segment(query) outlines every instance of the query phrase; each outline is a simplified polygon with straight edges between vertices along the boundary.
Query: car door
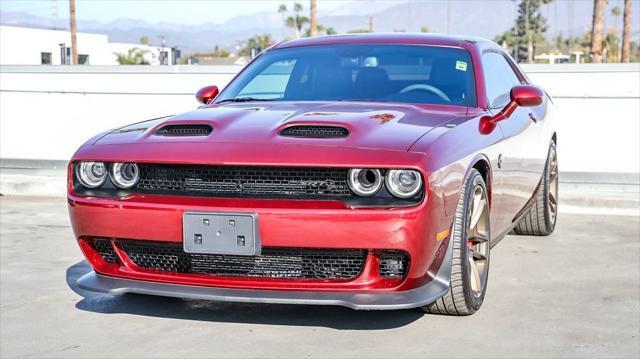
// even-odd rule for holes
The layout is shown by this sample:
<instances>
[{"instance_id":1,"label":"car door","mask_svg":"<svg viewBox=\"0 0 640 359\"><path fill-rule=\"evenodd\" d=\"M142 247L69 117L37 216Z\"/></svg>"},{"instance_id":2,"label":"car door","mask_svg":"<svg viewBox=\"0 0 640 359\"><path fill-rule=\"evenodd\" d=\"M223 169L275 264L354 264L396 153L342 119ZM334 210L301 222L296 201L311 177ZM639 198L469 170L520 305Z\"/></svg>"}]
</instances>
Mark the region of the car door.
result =
<instances>
[{"instance_id":1,"label":"car door","mask_svg":"<svg viewBox=\"0 0 640 359\"><path fill-rule=\"evenodd\" d=\"M492 188L492 228L495 235L501 234L504 230L508 229L517 213L524 207L534 191L540 178L539 143L540 132L531 108L519 107L508 118L498 123L498 128L503 132L503 139L497 147L498 151L497 161L493 165L494 182ZM510 92L513 87L524 83L525 79L518 76L512 67L505 55L499 52L490 51L484 53L482 59L486 88L490 111L495 114L505 107L510 101Z\"/></svg>"}]
</instances>

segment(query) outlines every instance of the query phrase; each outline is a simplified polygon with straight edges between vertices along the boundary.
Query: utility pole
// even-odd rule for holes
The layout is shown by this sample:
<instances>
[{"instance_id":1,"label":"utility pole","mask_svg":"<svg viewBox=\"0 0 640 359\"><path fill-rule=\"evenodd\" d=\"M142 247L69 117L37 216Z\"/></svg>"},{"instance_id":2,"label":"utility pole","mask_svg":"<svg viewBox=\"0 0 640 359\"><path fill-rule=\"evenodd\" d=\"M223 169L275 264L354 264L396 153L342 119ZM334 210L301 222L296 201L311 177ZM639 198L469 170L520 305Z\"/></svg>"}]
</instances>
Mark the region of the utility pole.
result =
<instances>
[{"instance_id":1,"label":"utility pole","mask_svg":"<svg viewBox=\"0 0 640 359\"><path fill-rule=\"evenodd\" d=\"M70 23L71 45L71 56L72 56L71 60L73 65L78 65L77 37L77 24L76 19L75 0L69 0L70 8Z\"/></svg>"},{"instance_id":2,"label":"utility pole","mask_svg":"<svg viewBox=\"0 0 640 359\"><path fill-rule=\"evenodd\" d=\"M373 16L369 15L368 20L368 31L371 33L373 33L374 29L373 24Z\"/></svg>"}]
</instances>

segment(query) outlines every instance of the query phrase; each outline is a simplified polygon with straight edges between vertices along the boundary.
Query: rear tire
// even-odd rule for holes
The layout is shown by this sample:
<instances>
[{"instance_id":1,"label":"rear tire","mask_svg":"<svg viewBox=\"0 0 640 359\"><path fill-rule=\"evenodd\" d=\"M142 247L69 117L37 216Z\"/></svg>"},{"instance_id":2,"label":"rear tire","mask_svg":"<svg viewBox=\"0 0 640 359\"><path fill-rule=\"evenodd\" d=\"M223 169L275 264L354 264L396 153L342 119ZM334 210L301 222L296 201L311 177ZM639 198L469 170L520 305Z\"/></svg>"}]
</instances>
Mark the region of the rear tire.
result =
<instances>
[{"instance_id":1,"label":"rear tire","mask_svg":"<svg viewBox=\"0 0 640 359\"><path fill-rule=\"evenodd\" d=\"M549 235L554 231L557 219L558 197L558 165L556 147L555 143L552 142L550 146L547 161L542 179L537 190L536 197L533 205L523 217L519 221L513 231L515 234L522 235L545 236Z\"/></svg>"},{"instance_id":2,"label":"rear tire","mask_svg":"<svg viewBox=\"0 0 640 359\"><path fill-rule=\"evenodd\" d=\"M441 314L461 316L471 315L479 309L483 302L488 279L490 252L490 229L488 200L486 186L482 177L477 170L472 169L464 185L458 201L451 237L452 245L452 267L449 290L446 294L435 302L420 308L425 312L435 314Z\"/></svg>"}]
</instances>

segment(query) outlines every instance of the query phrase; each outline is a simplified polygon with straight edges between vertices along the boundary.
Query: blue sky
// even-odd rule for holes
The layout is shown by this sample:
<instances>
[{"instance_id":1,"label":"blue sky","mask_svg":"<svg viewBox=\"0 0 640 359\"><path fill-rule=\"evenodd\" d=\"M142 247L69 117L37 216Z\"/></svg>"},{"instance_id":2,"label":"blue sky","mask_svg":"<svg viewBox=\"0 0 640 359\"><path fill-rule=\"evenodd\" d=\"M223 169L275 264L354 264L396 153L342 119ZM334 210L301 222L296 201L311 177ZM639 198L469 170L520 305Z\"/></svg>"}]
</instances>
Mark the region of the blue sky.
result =
<instances>
[{"instance_id":1,"label":"blue sky","mask_svg":"<svg viewBox=\"0 0 640 359\"><path fill-rule=\"evenodd\" d=\"M168 22L193 25L210 22L220 23L239 15L245 15L263 11L276 11L279 5L284 3L291 7L294 1L271 0L113 0L76 0L77 16L85 20L96 20L102 22L108 22L119 19L126 18L138 19L153 23L158 22ZM54 18L57 14L59 18L68 18L68 0L0 0L0 10L4 12L26 12L34 15ZM318 7L320 13L338 8L347 1L341 0L318 0ZM309 0L298 1L308 9ZM379 3L389 3L389 1L379 1Z\"/></svg>"}]
</instances>

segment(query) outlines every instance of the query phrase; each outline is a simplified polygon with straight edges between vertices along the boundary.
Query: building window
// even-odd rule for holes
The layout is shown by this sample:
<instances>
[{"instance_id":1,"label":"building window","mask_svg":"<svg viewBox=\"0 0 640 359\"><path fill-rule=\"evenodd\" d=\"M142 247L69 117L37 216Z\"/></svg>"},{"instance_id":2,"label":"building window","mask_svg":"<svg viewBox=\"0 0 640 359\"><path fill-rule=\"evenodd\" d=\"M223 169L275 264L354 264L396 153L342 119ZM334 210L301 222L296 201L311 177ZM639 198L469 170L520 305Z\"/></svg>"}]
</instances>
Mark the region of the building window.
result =
<instances>
[{"instance_id":1,"label":"building window","mask_svg":"<svg viewBox=\"0 0 640 359\"><path fill-rule=\"evenodd\" d=\"M159 64L162 65L168 65L168 60L169 60L167 51L160 51L159 54Z\"/></svg>"},{"instance_id":2,"label":"building window","mask_svg":"<svg viewBox=\"0 0 640 359\"><path fill-rule=\"evenodd\" d=\"M71 49L70 47L66 47L64 43L60 44L60 48L61 62L62 65L67 65L71 64Z\"/></svg>"},{"instance_id":3,"label":"building window","mask_svg":"<svg viewBox=\"0 0 640 359\"><path fill-rule=\"evenodd\" d=\"M41 52L41 64L44 65L50 65L51 63L52 57L52 53L50 52Z\"/></svg>"},{"instance_id":4,"label":"building window","mask_svg":"<svg viewBox=\"0 0 640 359\"><path fill-rule=\"evenodd\" d=\"M89 65L89 55L81 54L79 54L78 57L78 64L83 65Z\"/></svg>"}]
</instances>

